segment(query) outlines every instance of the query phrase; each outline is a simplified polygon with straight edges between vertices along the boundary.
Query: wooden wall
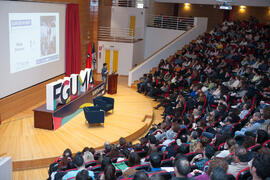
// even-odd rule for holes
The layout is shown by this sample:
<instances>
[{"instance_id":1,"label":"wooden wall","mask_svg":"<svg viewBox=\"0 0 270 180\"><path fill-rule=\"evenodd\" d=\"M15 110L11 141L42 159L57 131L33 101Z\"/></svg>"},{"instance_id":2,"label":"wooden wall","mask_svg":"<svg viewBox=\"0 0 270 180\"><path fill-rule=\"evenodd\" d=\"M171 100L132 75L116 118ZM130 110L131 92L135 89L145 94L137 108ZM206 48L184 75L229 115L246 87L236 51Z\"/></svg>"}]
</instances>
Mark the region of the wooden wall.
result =
<instances>
[{"instance_id":1,"label":"wooden wall","mask_svg":"<svg viewBox=\"0 0 270 180\"><path fill-rule=\"evenodd\" d=\"M89 34L90 38L89 38L92 44L94 43L95 44L95 48L96 54L97 56L98 46L98 38L97 40L98 34L98 23L99 25L98 18L99 14L98 13L100 8L98 7L100 6L95 7L91 6L93 7L90 6L90 22L89 20L90 25L89 32L88 30ZM83 61L84 63L87 61ZM98 1L100 0L95 0ZM84 65L83 67L85 67Z\"/></svg>"},{"instance_id":2,"label":"wooden wall","mask_svg":"<svg viewBox=\"0 0 270 180\"><path fill-rule=\"evenodd\" d=\"M189 9L185 8L184 5L185 4L180 4L179 7L178 15L180 16L189 17L189 16L196 17L207 17L208 19L208 24L207 31L209 31L214 28L217 24L219 24L223 21L224 11L224 10L217 9L219 8L217 6L215 9L213 5L199 5L191 4Z\"/></svg>"},{"instance_id":3,"label":"wooden wall","mask_svg":"<svg viewBox=\"0 0 270 180\"><path fill-rule=\"evenodd\" d=\"M2 121L3 121L26 109L30 108L30 107L41 102L45 102L46 96L46 84L55 81L64 77L64 75L60 75L47 81L34 86L27 89L14 94L4 98L0 99L0 114Z\"/></svg>"},{"instance_id":4,"label":"wooden wall","mask_svg":"<svg viewBox=\"0 0 270 180\"><path fill-rule=\"evenodd\" d=\"M154 6L155 6L154 9L154 11L156 15L160 15L173 16L174 14L174 10L175 4L171 3L160 3L156 2Z\"/></svg>"},{"instance_id":5,"label":"wooden wall","mask_svg":"<svg viewBox=\"0 0 270 180\"><path fill-rule=\"evenodd\" d=\"M184 8L184 4L183 3L179 4L169 3L157 3L156 1L155 6L155 14L159 14L163 15L172 16L177 15L175 16L190 17L188 16L197 17L208 17L208 31L210 30L216 25L222 22L223 18L224 11L217 8L214 8L213 5L201 5L191 4L189 9ZM176 8L178 8L178 13L176 9ZM174 13L177 12L176 14Z\"/></svg>"},{"instance_id":6,"label":"wooden wall","mask_svg":"<svg viewBox=\"0 0 270 180\"><path fill-rule=\"evenodd\" d=\"M210 5L204 5L192 4L191 3L190 8L185 8L183 3L179 4L178 5L178 16L182 16L187 17L191 16L194 17L207 17L208 19L208 26L207 31L209 31L213 29L216 25L221 23L224 19L224 14L225 10L220 10L218 6ZM246 7L246 11L241 11L239 10L239 6L234 6L231 12L232 14L232 19L235 20L246 20L251 16L255 17L260 20L260 22L266 23L269 22L270 24L270 8L268 7ZM175 6L178 4L170 3L155 3L155 14L158 14L172 16L175 11Z\"/></svg>"},{"instance_id":7,"label":"wooden wall","mask_svg":"<svg viewBox=\"0 0 270 180\"><path fill-rule=\"evenodd\" d=\"M260 22L267 23L267 22L270 23L270 8L266 7L246 7L246 9L244 10L240 10L239 6L234 6L232 10L232 19L237 20L235 19L242 20L246 20L251 16L256 17Z\"/></svg>"},{"instance_id":8,"label":"wooden wall","mask_svg":"<svg viewBox=\"0 0 270 180\"><path fill-rule=\"evenodd\" d=\"M110 0L100 0L99 7L98 18L98 22L99 26L108 27L112 26L111 25L111 9L112 1Z\"/></svg>"}]
</instances>

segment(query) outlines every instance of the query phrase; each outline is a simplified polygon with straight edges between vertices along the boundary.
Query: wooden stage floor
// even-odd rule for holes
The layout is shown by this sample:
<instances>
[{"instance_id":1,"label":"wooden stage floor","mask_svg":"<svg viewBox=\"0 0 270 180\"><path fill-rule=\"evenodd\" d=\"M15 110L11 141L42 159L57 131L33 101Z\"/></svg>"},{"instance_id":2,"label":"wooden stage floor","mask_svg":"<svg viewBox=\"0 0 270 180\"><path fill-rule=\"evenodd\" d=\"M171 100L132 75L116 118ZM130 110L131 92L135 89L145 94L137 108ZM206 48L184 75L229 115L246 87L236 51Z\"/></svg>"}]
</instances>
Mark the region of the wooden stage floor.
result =
<instances>
[{"instance_id":1,"label":"wooden stage floor","mask_svg":"<svg viewBox=\"0 0 270 180\"><path fill-rule=\"evenodd\" d=\"M118 91L116 95L105 95L115 98L115 107L113 112L109 112L106 116L104 126L90 126L86 123L83 111L56 131L52 131L34 128L34 122L32 109L44 103L44 101L32 107L25 111L20 113L5 121L0 126L0 140L1 144L0 149L0 155L4 154L6 156L11 156L14 163L13 166L16 170L31 168L48 167L48 162L62 154L63 151L68 147L74 152L81 151L85 146L92 147L97 149L102 148L105 141L113 143L118 141L120 137L125 137L129 140L135 140L140 136L148 129L152 122L153 108L153 102L150 98L138 93L134 89L127 87L127 77L121 77L120 75L118 85Z\"/></svg>"}]
</instances>

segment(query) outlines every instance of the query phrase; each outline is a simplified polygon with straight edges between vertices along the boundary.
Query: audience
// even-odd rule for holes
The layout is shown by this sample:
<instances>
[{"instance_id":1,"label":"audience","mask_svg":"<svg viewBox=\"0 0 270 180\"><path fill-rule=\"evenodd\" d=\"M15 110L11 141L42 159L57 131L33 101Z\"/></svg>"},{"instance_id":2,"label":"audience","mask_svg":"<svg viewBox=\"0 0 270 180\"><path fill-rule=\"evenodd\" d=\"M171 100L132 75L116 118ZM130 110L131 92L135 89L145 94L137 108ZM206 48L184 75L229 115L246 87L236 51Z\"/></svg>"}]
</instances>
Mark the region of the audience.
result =
<instances>
[{"instance_id":1,"label":"audience","mask_svg":"<svg viewBox=\"0 0 270 180\"><path fill-rule=\"evenodd\" d=\"M189 163L188 159L184 156L180 157L175 163L174 171L175 173L175 177L171 177L173 178L170 180L186 180L191 179L187 177L187 176L191 169Z\"/></svg>"},{"instance_id":2,"label":"audience","mask_svg":"<svg viewBox=\"0 0 270 180\"><path fill-rule=\"evenodd\" d=\"M236 177L239 171L248 167L249 167L248 160L249 162L249 156L245 148L241 147L240 147L236 149L233 159L233 162L229 165L228 170L227 172L231 174L235 177Z\"/></svg>"},{"instance_id":3,"label":"audience","mask_svg":"<svg viewBox=\"0 0 270 180\"><path fill-rule=\"evenodd\" d=\"M108 164L105 168L104 173L104 178L101 178L101 180L116 180L116 176L115 172L116 172L115 168L112 164Z\"/></svg>"},{"instance_id":4,"label":"audience","mask_svg":"<svg viewBox=\"0 0 270 180\"><path fill-rule=\"evenodd\" d=\"M207 171L205 167L204 171L201 171L197 169L194 170L190 173L189 173L188 177L195 177L196 180L209 180L211 174L213 169L216 167L220 167L224 169L225 171L226 172L227 172L228 166L228 164L225 159L219 158L215 158L211 160L210 160L208 164L207 163L206 168L208 165ZM205 171L207 172L204 172Z\"/></svg>"},{"instance_id":5,"label":"audience","mask_svg":"<svg viewBox=\"0 0 270 180\"><path fill-rule=\"evenodd\" d=\"M251 168L252 179L255 180L263 180L267 178L270 178L270 157L264 154L258 154L253 158Z\"/></svg>"},{"instance_id":6,"label":"audience","mask_svg":"<svg viewBox=\"0 0 270 180\"><path fill-rule=\"evenodd\" d=\"M158 174L155 174L151 176L150 175L149 180L165 180L165 179L162 175Z\"/></svg>"},{"instance_id":7,"label":"audience","mask_svg":"<svg viewBox=\"0 0 270 180\"><path fill-rule=\"evenodd\" d=\"M249 132L253 134L256 134L257 130L261 127L264 122L264 121L265 120L261 119L261 115L260 112L256 112L252 115L254 116L250 119L250 121L245 127L240 130L242 131L236 131L235 133L236 137L238 135L243 135L247 132Z\"/></svg>"},{"instance_id":8,"label":"audience","mask_svg":"<svg viewBox=\"0 0 270 180\"><path fill-rule=\"evenodd\" d=\"M67 172L62 178L64 180L66 180L72 177L76 177L76 176L80 171L85 169L84 162L84 160L80 153L77 153L74 157L73 162L76 168L76 170L72 170ZM89 176L94 179L94 174L93 172L88 170L88 172L87 170Z\"/></svg>"},{"instance_id":9,"label":"audience","mask_svg":"<svg viewBox=\"0 0 270 180\"><path fill-rule=\"evenodd\" d=\"M170 60L161 60L154 74L144 74L137 86L138 92L151 97L160 103L154 108L163 108L163 122L152 126L145 137L140 139L140 143L133 145L124 138L119 138L119 144L104 143L104 150L96 151L92 148L85 148L80 155L78 154L73 157L71 152L68 148L59 159L50 165L49 174L49 179L66 179L70 177L82 178L104 179L108 180L113 179L132 178L136 180L161 179L168 176L158 172L168 172L172 180L182 179L219 180L228 179L229 175L236 177L241 170L250 167L250 178L257 180L270 178L270 149L264 143L270 138L270 61L269 38L266 34L268 26L259 23L255 18L251 17L248 21L226 21L222 24L217 26L209 33L204 34L184 48ZM86 169L83 162L89 162Z\"/></svg>"},{"instance_id":10,"label":"audience","mask_svg":"<svg viewBox=\"0 0 270 180\"><path fill-rule=\"evenodd\" d=\"M162 161L160 154L156 152L153 152L150 156L151 171L153 172L156 171L161 171L161 159Z\"/></svg>"},{"instance_id":11,"label":"audience","mask_svg":"<svg viewBox=\"0 0 270 180\"><path fill-rule=\"evenodd\" d=\"M191 165L195 165L199 170L203 170L203 168L206 162L211 159L211 158L214 154L215 152L214 148L210 145L207 145L204 150L203 153L203 155L201 154L196 155L191 161L191 163L190 161Z\"/></svg>"},{"instance_id":12,"label":"audience","mask_svg":"<svg viewBox=\"0 0 270 180\"><path fill-rule=\"evenodd\" d=\"M140 171L136 172L133 178L133 180L148 180L149 179L147 173L144 171Z\"/></svg>"},{"instance_id":13,"label":"audience","mask_svg":"<svg viewBox=\"0 0 270 180\"><path fill-rule=\"evenodd\" d=\"M226 173L226 172L223 168L219 167L215 167L212 171L210 176L210 180L226 180L228 179Z\"/></svg>"},{"instance_id":14,"label":"audience","mask_svg":"<svg viewBox=\"0 0 270 180\"><path fill-rule=\"evenodd\" d=\"M87 170L81 170L76 176L76 180L92 180L92 177L90 177Z\"/></svg>"}]
</instances>

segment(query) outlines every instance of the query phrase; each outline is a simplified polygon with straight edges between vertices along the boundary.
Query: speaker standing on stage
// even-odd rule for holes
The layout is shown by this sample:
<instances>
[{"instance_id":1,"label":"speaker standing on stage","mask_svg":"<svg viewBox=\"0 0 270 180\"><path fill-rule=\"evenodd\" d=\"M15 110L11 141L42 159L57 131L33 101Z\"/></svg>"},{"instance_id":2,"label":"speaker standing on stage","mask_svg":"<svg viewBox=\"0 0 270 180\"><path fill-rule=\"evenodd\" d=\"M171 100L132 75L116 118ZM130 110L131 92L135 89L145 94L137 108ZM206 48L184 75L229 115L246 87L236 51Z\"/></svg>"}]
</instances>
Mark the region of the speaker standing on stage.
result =
<instances>
[{"instance_id":1,"label":"speaker standing on stage","mask_svg":"<svg viewBox=\"0 0 270 180\"><path fill-rule=\"evenodd\" d=\"M107 78L108 72L107 67L107 63L104 63L103 66L101 74L102 72L102 80L105 84L105 88L107 84Z\"/></svg>"}]
</instances>

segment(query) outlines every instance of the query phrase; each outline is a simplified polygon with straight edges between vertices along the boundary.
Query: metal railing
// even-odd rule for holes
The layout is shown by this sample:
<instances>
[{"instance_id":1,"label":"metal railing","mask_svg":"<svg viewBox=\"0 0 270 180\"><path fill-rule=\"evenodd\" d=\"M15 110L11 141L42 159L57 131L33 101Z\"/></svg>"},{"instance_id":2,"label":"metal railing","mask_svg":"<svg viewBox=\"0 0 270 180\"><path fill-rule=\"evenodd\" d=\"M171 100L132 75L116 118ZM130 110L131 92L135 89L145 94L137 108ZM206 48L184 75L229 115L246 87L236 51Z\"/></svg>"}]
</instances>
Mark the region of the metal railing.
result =
<instances>
[{"instance_id":1,"label":"metal railing","mask_svg":"<svg viewBox=\"0 0 270 180\"><path fill-rule=\"evenodd\" d=\"M134 42L140 40L144 38L144 29L142 28L136 28L135 30L128 28L115 28L109 27L99 26L98 31L98 40L108 41L125 42Z\"/></svg>"},{"instance_id":2,"label":"metal railing","mask_svg":"<svg viewBox=\"0 0 270 180\"><path fill-rule=\"evenodd\" d=\"M128 84L128 86L131 86L133 82L137 80L141 77L146 73L150 73L148 72L154 67L158 66L159 63L161 59L166 59L170 56L174 54L180 49L181 49L187 44L188 44L197 37L205 32L206 32L208 19L206 18L200 18L196 17L195 19L194 17L194 27L189 30L185 32L175 39L154 53L137 66L129 71Z\"/></svg>"},{"instance_id":3,"label":"metal railing","mask_svg":"<svg viewBox=\"0 0 270 180\"><path fill-rule=\"evenodd\" d=\"M192 17L183 17L171 16L153 15L148 15L148 21L147 26L152 27L169 29L182 30L186 31L194 26L194 18Z\"/></svg>"},{"instance_id":4,"label":"metal railing","mask_svg":"<svg viewBox=\"0 0 270 180\"><path fill-rule=\"evenodd\" d=\"M128 7L141 8L147 7L148 5L148 0L112 0L112 6Z\"/></svg>"},{"instance_id":5,"label":"metal railing","mask_svg":"<svg viewBox=\"0 0 270 180\"><path fill-rule=\"evenodd\" d=\"M136 7L136 0L112 0L112 4L113 6L128 7Z\"/></svg>"}]
</instances>

